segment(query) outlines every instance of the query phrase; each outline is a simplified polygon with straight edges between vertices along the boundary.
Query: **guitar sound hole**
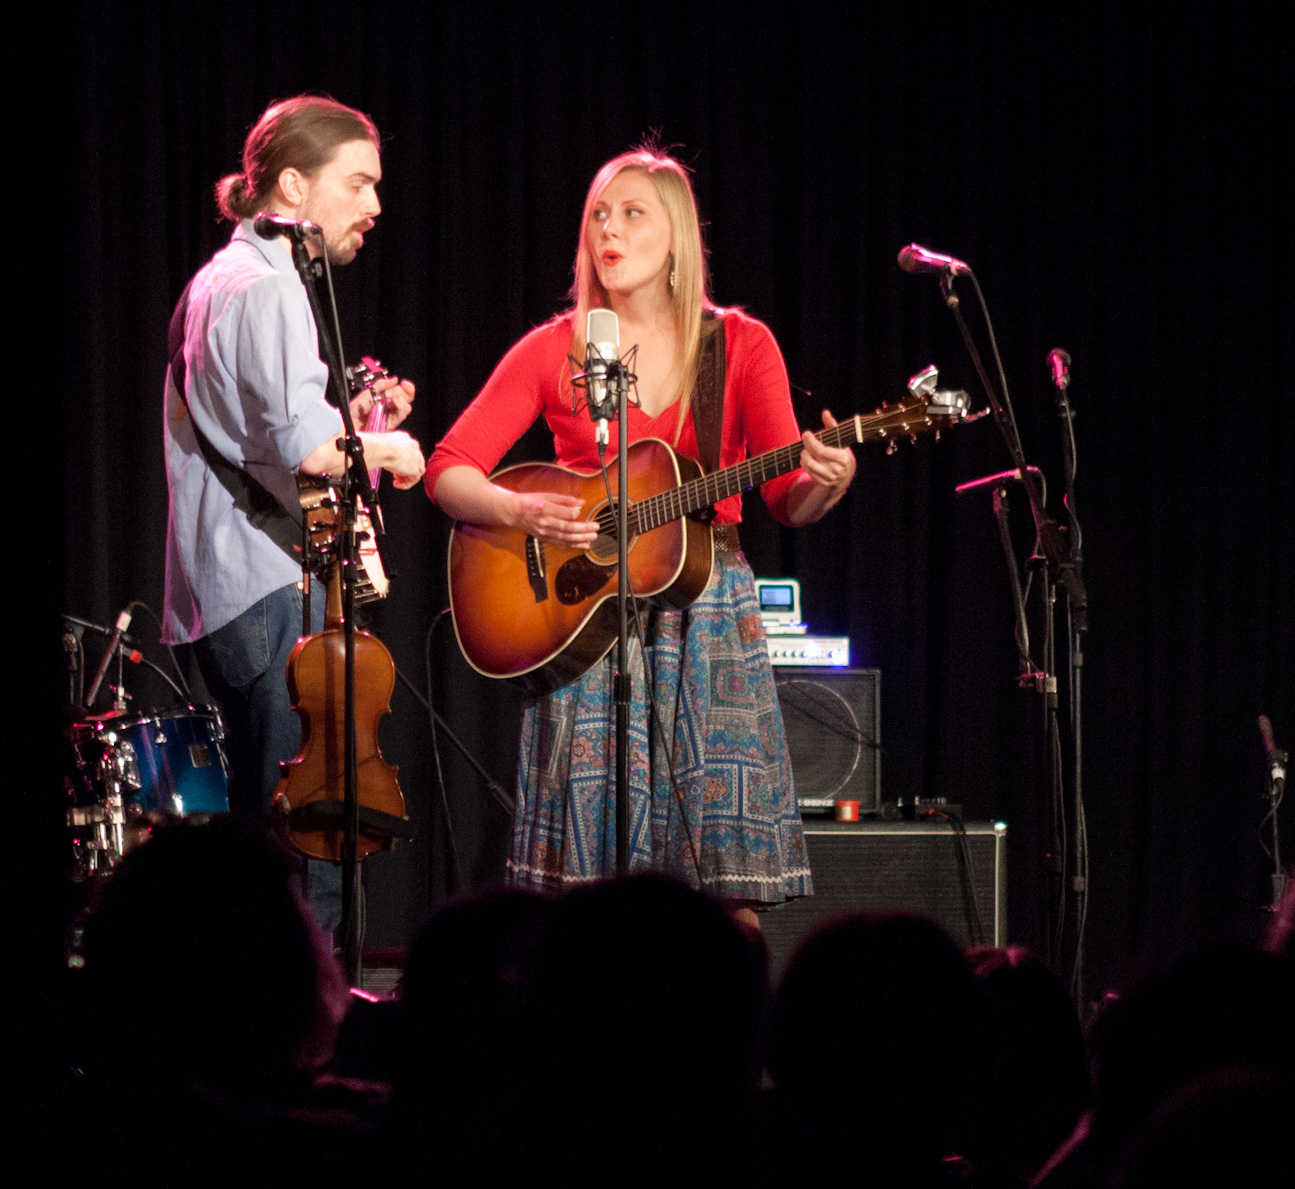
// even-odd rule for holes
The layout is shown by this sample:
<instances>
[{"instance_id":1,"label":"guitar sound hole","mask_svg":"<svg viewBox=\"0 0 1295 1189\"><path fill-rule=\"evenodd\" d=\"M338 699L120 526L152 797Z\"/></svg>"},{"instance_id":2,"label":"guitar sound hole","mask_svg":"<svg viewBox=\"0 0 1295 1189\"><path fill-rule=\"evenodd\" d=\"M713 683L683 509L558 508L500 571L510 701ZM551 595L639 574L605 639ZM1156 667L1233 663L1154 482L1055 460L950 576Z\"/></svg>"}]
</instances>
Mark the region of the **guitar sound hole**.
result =
<instances>
[{"instance_id":1,"label":"guitar sound hole","mask_svg":"<svg viewBox=\"0 0 1295 1189\"><path fill-rule=\"evenodd\" d=\"M591 510L589 517L597 522L601 530L598 536L588 549L587 556L599 566L615 566L618 556L617 533L617 505L614 501L610 503L604 503ZM630 547L632 550L635 539L634 524L630 524Z\"/></svg>"},{"instance_id":2,"label":"guitar sound hole","mask_svg":"<svg viewBox=\"0 0 1295 1189\"><path fill-rule=\"evenodd\" d=\"M588 556L592 561L601 566L615 564L618 555L617 540L614 529L610 531L602 532L589 547Z\"/></svg>"}]
</instances>

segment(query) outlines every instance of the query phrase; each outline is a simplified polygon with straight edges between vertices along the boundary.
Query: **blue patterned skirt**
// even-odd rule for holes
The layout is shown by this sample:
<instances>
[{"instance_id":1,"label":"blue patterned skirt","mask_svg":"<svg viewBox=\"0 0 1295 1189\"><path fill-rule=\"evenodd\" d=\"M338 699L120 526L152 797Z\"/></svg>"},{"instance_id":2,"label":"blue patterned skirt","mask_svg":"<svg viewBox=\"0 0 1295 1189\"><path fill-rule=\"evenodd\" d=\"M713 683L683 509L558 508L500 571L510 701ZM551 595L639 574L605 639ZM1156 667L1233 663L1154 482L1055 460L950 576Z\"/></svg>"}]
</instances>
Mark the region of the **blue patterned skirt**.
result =
<instances>
[{"instance_id":1,"label":"blue patterned skirt","mask_svg":"<svg viewBox=\"0 0 1295 1189\"><path fill-rule=\"evenodd\" d=\"M645 611L646 654L660 726L649 714L643 650L631 635L630 792L630 870L665 872L721 898L773 903L812 893L811 880L783 725L750 568L741 553L717 552L711 582L699 598L684 611ZM615 722L610 655L575 682L525 704L519 758L518 799L507 877L514 884L549 892L614 875L616 846L615 799Z\"/></svg>"}]
</instances>

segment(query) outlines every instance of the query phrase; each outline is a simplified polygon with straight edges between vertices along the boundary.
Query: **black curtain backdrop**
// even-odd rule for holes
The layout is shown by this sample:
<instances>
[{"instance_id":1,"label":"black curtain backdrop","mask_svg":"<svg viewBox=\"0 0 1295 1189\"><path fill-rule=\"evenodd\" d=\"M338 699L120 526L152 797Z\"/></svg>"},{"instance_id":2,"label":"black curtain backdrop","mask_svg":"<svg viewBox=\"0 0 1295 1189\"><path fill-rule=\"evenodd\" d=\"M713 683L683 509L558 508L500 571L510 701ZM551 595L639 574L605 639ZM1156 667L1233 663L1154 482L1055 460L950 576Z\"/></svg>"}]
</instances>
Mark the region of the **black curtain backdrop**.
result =
<instances>
[{"instance_id":1,"label":"black curtain backdrop","mask_svg":"<svg viewBox=\"0 0 1295 1189\"><path fill-rule=\"evenodd\" d=\"M1188 24L1179 10L1135 17L1129 7L927 5L643 6L482 3L414 6L281 3L269 9L160 4L71 8L47 42L66 116L47 178L65 208L64 275L53 318L62 329L63 540L38 601L104 623L134 598L160 611L167 498L159 425L167 317L186 280L227 238L210 197L215 179L237 167L245 131L271 100L314 89L371 112L384 136L383 216L356 262L337 274L347 356L370 352L419 385L409 428L430 450L515 339L565 304L584 189L601 162L652 134L693 166L718 301L744 307L773 327L787 360L800 421L876 408L927 362L985 402L934 278L901 274L894 255L912 240L972 262L987 294L1029 460L1045 470L1052 512L1061 513L1060 431L1044 359L1054 345L1070 350L1091 622L1085 666L1085 778L1092 863L1088 974L1096 987L1136 956L1256 929L1268 871L1257 837L1265 766L1255 717L1266 712L1286 747L1295 737L1293 610L1290 222L1279 174L1292 143L1277 24L1242 7ZM1008 581L987 492L955 498L955 484L1009 466L990 418L891 455L868 448L849 498L820 525L782 531L749 496L743 538L757 575L799 577L811 630L851 637L855 664L882 670L883 795L942 797L1009 824L1012 939L1039 945L1044 902L1037 696L1018 690ZM420 833L413 844L365 863L369 945L401 945L446 895L500 879L509 821L443 738L444 803L435 783L433 735L418 704L399 688L382 735ZM460 658L445 609L447 520L418 491L385 499L397 583L374 623L395 657L502 784L512 787L518 702L511 688L476 677ZM147 672L130 672L138 707L174 701ZM1022 495L1012 508L1019 557L1033 541ZM519 445L514 460L552 456L542 428ZM134 626L150 642L157 631L141 611ZM983 350L984 324L963 300Z\"/></svg>"}]
</instances>

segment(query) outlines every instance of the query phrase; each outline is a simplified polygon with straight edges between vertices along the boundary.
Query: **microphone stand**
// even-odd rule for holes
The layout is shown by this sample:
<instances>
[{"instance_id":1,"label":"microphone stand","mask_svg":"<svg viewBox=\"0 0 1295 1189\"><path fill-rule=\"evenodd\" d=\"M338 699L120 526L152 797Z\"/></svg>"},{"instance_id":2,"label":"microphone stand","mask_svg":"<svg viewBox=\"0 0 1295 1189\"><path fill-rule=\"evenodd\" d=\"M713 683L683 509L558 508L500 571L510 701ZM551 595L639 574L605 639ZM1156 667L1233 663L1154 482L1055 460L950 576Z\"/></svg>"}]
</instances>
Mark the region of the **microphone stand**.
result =
<instances>
[{"instance_id":1,"label":"microphone stand","mask_svg":"<svg viewBox=\"0 0 1295 1189\"><path fill-rule=\"evenodd\" d=\"M617 506L618 588L617 598L618 628L616 671L614 681L616 712L616 787L617 873L622 879L629 874L629 737L628 720L631 697L631 678L628 672L628 551L629 544L628 513L629 500L628 489L627 370L618 360L616 366L608 371L614 375L614 382L618 428L618 502ZM651 680L644 655L644 682Z\"/></svg>"},{"instance_id":2,"label":"microphone stand","mask_svg":"<svg viewBox=\"0 0 1295 1189\"><path fill-rule=\"evenodd\" d=\"M633 679L628 672L628 607L629 593L628 560L629 535L628 448L627 408L632 377L629 365L621 357L603 361L600 352L598 379L605 390L599 393L598 386L590 383L596 372L586 362L586 371L573 376L573 387L585 388L587 409L597 426L596 445L609 501L613 501L606 475L607 421L615 419L618 425L617 450L617 494L614 498L617 548L617 637L614 655L612 687L615 712L615 749L616 759L614 783L616 842L616 874L619 879L629 874L629 715ZM635 346L627 356L632 361L637 350ZM573 368L579 367L579 361L572 358Z\"/></svg>"},{"instance_id":3,"label":"microphone stand","mask_svg":"<svg viewBox=\"0 0 1295 1189\"><path fill-rule=\"evenodd\" d=\"M360 868L357 856L359 825L358 767L355 713L355 587L358 577L356 530L356 499L374 507L375 497L364 462L363 449L350 413L349 391L342 362L340 327L333 307L332 334L324 317L315 283L322 270L328 273L330 295L332 287L326 251L321 255L322 263L312 260L303 240L290 236L293 259L307 294L329 376L331 394L344 424L343 451L348 459L342 478L341 521L337 558L342 581L344 659L344 780L342 860L342 893L343 969L352 987L361 982ZM381 558L382 533L374 517L374 542Z\"/></svg>"},{"instance_id":4,"label":"microphone stand","mask_svg":"<svg viewBox=\"0 0 1295 1189\"><path fill-rule=\"evenodd\" d=\"M1061 422L1066 493L1064 501L1069 521L1068 532L1063 539L1070 548L1058 574L1067 594L1069 719L1073 757L1072 792L1074 843L1072 848L1071 887L1075 912L1076 938L1071 990L1074 1002L1082 1008L1084 1000L1084 944L1088 899L1088 841L1083 795L1083 735L1082 703L1083 643L1087 628L1087 604L1082 562L1082 533L1077 519L1075 485L1077 465L1072 408L1068 400L1069 372L1064 368L1054 371L1058 417ZM1069 356L1059 351L1064 357L1068 368Z\"/></svg>"},{"instance_id":5,"label":"microphone stand","mask_svg":"<svg viewBox=\"0 0 1295 1189\"><path fill-rule=\"evenodd\" d=\"M1020 680L1032 677L1033 665L1030 650L1027 610L1020 580L1020 573L1010 535L1009 518L1008 481L1021 481L1020 473L1014 469L958 484L954 493L958 495L984 487L992 487L993 512L997 523L1000 541L1008 568L1014 609L1015 635L1020 660Z\"/></svg>"},{"instance_id":6,"label":"microphone stand","mask_svg":"<svg viewBox=\"0 0 1295 1189\"><path fill-rule=\"evenodd\" d=\"M62 630L62 643L68 687L67 707L76 707L79 702L79 688L83 673L82 660L82 650L79 639L72 626L65 621Z\"/></svg>"},{"instance_id":7,"label":"microphone stand","mask_svg":"<svg viewBox=\"0 0 1295 1189\"><path fill-rule=\"evenodd\" d=\"M1271 898L1270 911L1276 913L1280 911L1286 889L1287 877L1281 858L1278 811L1283 800L1288 752L1275 746L1271 723L1267 716L1259 716L1259 726L1263 738L1268 761L1264 795L1269 807L1264 821L1271 823L1273 870L1271 876ZM1260 828L1261 845L1263 823Z\"/></svg>"},{"instance_id":8,"label":"microphone stand","mask_svg":"<svg viewBox=\"0 0 1295 1189\"><path fill-rule=\"evenodd\" d=\"M1038 555L1033 559L1042 577L1045 624L1043 670L1024 675L1042 696L1044 766L1052 798L1049 819L1050 844L1047 863L1050 908L1045 938L1047 951L1055 970L1060 964L1066 900L1063 888L1066 860L1063 848L1065 813L1057 716L1057 679L1053 669L1055 658L1054 616L1056 587L1065 589L1068 611L1072 742L1075 748L1075 834L1082 840L1085 828L1082 802L1079 703L1083 632L1087 626L1087 601L1079 558L1073 499L1074 452L1068 402L1061 411L1067 427L1066 444L1067 496L1071 519L1071 536L1045 511L1040 471L1027 466L1019 433L1008 402L1005 376L999 363L1004 398L1000 400L964 320L953 284L958 271L951 263L941 270L939 286L945 303L954 317L985 392L1016 471L1027 494L1036 530ZM1087 904L1086 845L1082 842L1073 849L1077 865L1070 881L1076 904L1076 946L1071 988L1075 1003L1083 1004L1082 943ZM973 270L963 265L975 288L983 312L985 303ZM990 324L990 341L997 358L996 344Z\"/></svg>"},{"instance_id":9,"label":"microphone stand","mask_svg":"<svg viewBox=\"0 0 1295 1189\"><path fill-rule=\"evenodd\" d=\"M629 874L629 712L631 703L632 679L628 669L628 547L629 543L628 442L627 414L629 371L625 363L618 359L606 363L606 392L601 411L606 413L608 405L617 424L617 489L615 515L617 547L617 636L613 669L613 697L615 713L615 752L616 758L614 786L616 837L616 874L619 879ZM605 435L600 432L598 442L600 460L605 463Z\"/></svg>"}]
</instances>

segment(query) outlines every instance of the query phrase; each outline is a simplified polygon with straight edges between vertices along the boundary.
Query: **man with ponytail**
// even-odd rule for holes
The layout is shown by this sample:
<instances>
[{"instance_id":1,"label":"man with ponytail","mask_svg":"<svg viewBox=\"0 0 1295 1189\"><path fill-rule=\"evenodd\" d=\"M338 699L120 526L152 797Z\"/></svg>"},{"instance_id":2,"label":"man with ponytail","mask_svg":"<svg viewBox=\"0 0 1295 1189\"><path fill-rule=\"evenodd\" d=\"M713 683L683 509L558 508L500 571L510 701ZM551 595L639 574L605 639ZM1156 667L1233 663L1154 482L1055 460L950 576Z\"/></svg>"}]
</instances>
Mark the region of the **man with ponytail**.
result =
<instances>
[{"instance_id":1,"label":"man with ponytail","mask_svg":"<svg viewBox=\"0 0 1295 1189\"><path fill-rule=\"evenodd\" d=\"M236 224L229 244L195 275L172 317L165 395L164 441L170 498L167 535L164 642L190 645L204 679L224 710L230 766L230 809L243 816L264 817L282 762L297 754L301 726L290 705L283 667L303 627L299 557L292 551L301 534L296 475L340 474L346 461L337 447L343 420L326 399L327 368L320 358L314 320L286 238L262 240L253 231L252 218L264 212L319 224L324 242L306 241L313 256L326 251L331 264L352 261L381 209L375 188L381 179L378 132L368 116L325 97L305 95L275 103L260 117L245 141L242 171L225 177L215 187L220 215ZM401 489L417 484L426 465L419 444L404 431L360 435L368 467L388 469ZM331 930L340 919L340 883L328 865L311 863L309 897L321 925ZM379 382L389 398L389 426L407 417L415 389L406 380ZM357 422L362 424L372 398L364 395L351 405ZM314 630L322 629L323 599L313 600Z\"/></svg>"}]
</instances>

